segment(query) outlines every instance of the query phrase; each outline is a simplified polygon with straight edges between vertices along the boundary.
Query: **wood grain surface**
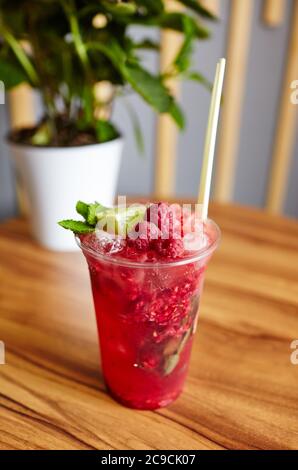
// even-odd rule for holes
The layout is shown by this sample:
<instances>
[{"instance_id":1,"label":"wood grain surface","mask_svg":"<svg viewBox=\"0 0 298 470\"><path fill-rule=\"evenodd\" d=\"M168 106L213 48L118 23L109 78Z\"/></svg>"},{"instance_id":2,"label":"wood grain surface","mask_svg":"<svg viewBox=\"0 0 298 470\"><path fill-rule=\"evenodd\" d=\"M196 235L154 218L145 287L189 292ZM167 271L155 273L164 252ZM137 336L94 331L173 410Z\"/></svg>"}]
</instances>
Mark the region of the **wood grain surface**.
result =
<instances>
[{"instance_id":1,"label":"wood grain surface","mask_svg":"<svg viewBox=\"0 0 298 470\"><path fill-rule=\"evenodd\" d=\"M20 220L10 221L0 225L0 339L6 344L6 365L0 365L0 449L275 449L298 448L298 366L290 362L290 343L298 337L298 223L258 211L232 206L214 205L210 214L222 228L223 235L221 247L212 259L208 270L189 376L184 393L178 401L167 409L151 412L134 411L120 406L107 395L101 375L95 322L86 264L81 253L65 254L48 252L37 246L30 238L26 222Z\"/></svg>"}]
</instances>

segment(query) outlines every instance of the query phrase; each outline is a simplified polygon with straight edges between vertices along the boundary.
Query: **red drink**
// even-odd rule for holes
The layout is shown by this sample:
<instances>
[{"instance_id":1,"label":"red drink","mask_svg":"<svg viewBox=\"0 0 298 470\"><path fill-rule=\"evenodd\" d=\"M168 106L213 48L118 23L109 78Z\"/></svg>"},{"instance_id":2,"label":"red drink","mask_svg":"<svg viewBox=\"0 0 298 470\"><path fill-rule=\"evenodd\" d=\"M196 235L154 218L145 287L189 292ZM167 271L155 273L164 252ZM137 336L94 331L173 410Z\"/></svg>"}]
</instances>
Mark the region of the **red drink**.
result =
<instances>
[{"instance_id":1,"label":"red drink","mask_svg":"<svg viewBox=\"0 0 298 470\"><path fill-rule=\"evenodd\" d=\"M127 406L140 409L154 409L166 406L178 397L182 390L187 373L193 338L196 327L199 301L202 290L204 274L208 260L219 243L219 229L212 221L208 221L204 228L207 243L201 250L194 252L181 251L181 240L167 240L119 242L124 244L118 254L104 253L97 246L93 238L83 236L79 242L88 263L90 273L100 341L103 372L108 389L115 399Z\"/></svg>"}]
</instances>

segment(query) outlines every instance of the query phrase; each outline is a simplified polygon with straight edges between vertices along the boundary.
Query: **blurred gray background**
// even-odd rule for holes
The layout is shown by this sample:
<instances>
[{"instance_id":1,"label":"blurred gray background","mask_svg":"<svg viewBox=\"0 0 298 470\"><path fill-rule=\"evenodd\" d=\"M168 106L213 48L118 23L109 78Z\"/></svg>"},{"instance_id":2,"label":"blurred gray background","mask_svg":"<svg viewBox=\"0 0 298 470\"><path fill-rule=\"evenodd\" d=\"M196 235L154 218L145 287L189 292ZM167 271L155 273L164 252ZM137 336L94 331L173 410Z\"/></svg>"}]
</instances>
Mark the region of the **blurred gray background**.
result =
<instances>
[{"instance_id":1,"label":"blurred gray background","mask_svg":"<svg viewBox=\"0 0 298 470\"><path fill-rule=\"evenodd\" d=\"M276 28L267 28L262 19L263 0L254 0L254 18L251 38L245 99L242 114L241 134L234 194L234 202L262 207L264 203L272 148L272 138L274 134L283 72L286 56L289 33L291 0L285 0L287 7L287 13L282 25ZM122 99L115 104L113 119L126 137L126 144L122 164L118 190L119 194L128 194L148 195L153 192L154 172L156 116L136 95L128 98L139 116L145 140L145 155L140 155L136 146L129 117ZM210 96L208 92L199 85L192 83L184 83L182 90L182 104L186 114L188 125L186 131L179 136L176 186L176 194L182 197L196 196L197 193ZM225 55L225 49L230 0L222 0L220 23L210 24L212 39L197 44L194 56L194 67L212 80L218 58ZM0 142L0 220L17 214L17 208L13 177L7 148L2 137L7 131L9 119L7 105L1 105L0 110L1 137ZM284 213L294 217L298 217L298 136L296 142L292 164ZM154 54L150 52L143 56L147 66L153 71L158 71L158 60ZM144 32L139 28L132 31L136 36L143 36ZM158 32L150 36L158 37ZM147 29L144 33L149 36Z\"/></svg>"}]
</instances>

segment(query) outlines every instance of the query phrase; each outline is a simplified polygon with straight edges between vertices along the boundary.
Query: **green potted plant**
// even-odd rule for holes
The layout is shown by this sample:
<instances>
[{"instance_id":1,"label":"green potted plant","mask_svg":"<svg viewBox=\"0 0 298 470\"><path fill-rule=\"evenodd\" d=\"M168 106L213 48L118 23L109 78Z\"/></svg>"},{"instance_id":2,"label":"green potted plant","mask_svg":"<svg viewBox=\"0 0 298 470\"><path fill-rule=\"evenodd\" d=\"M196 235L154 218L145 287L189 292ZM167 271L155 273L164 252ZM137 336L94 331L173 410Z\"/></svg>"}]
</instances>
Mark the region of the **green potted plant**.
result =
<instances>
[{"instance_id":1,"label":"green potted plant","mask_svg":"<svg viewBox=\"0 0 298 470\"><path fill-rule=\"evenodd\" d=\"M107 205L112 204L115 194L123 141L120 133L110 120L111 104L119 93L133 88L157 113L169 113L180 128L184 126L183 113L165 84L169 78L178 77L206 82L201 75L190 69L192 46L195 39L206 39L209 31L202 25L201 18L213 18L198 0L180 0L183 11L167 11L168 2L163 0L14 0L0 0L0 78L8 91L24 81L40 92L44 107L44 116L34 127L26 129L13 129L8 137L17 170L21 176L28 198L34 234L41 244L52 249L72 249L69 239L57 226L56 222L66 213L72 213L73 200L81 198L88 200L97 199ZM140 52L144 49L152 49L159 53L159 45L145 38L141 43L135 41L129 28L132 24L152 28L169 29L180 32L183 36L182 45L168 70L164 74L154 75L144 68Z\"/></svg>"}]
</instances>

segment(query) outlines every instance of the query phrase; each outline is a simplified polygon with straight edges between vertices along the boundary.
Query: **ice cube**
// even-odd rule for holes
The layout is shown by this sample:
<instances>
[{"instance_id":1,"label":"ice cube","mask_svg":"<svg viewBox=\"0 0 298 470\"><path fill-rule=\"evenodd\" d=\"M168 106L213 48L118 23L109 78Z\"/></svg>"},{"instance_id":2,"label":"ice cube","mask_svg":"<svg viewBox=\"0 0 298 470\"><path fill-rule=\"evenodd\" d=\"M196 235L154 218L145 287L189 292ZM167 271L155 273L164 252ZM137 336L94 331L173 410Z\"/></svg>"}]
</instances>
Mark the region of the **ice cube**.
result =
<instances>
[{"instance_id":1,"label":"ice cube","mask_svg":"<svg viewBox=\"0 0 298 470\"><path fill-rule=\"evenodd\" d=\"M115 254L123 250L124 246L124 241L122 237L114 234L111 234L105 231L100 229L96 229L96 237L99 244L99 249L105 253L106 254Z\"/></svg>"},{"instance_id":2,"label":"ice cube","mask_svg":"<svg viewBox=\"0 0 298 470\"><path fill-rule=\"evenodd\" d=\"M208 236L202 231L195 231L193 232L187 233L183 238L184 249L187 251L197 251L201 250L207 246L208 242Z\"/></svg>"}]
</instances>

